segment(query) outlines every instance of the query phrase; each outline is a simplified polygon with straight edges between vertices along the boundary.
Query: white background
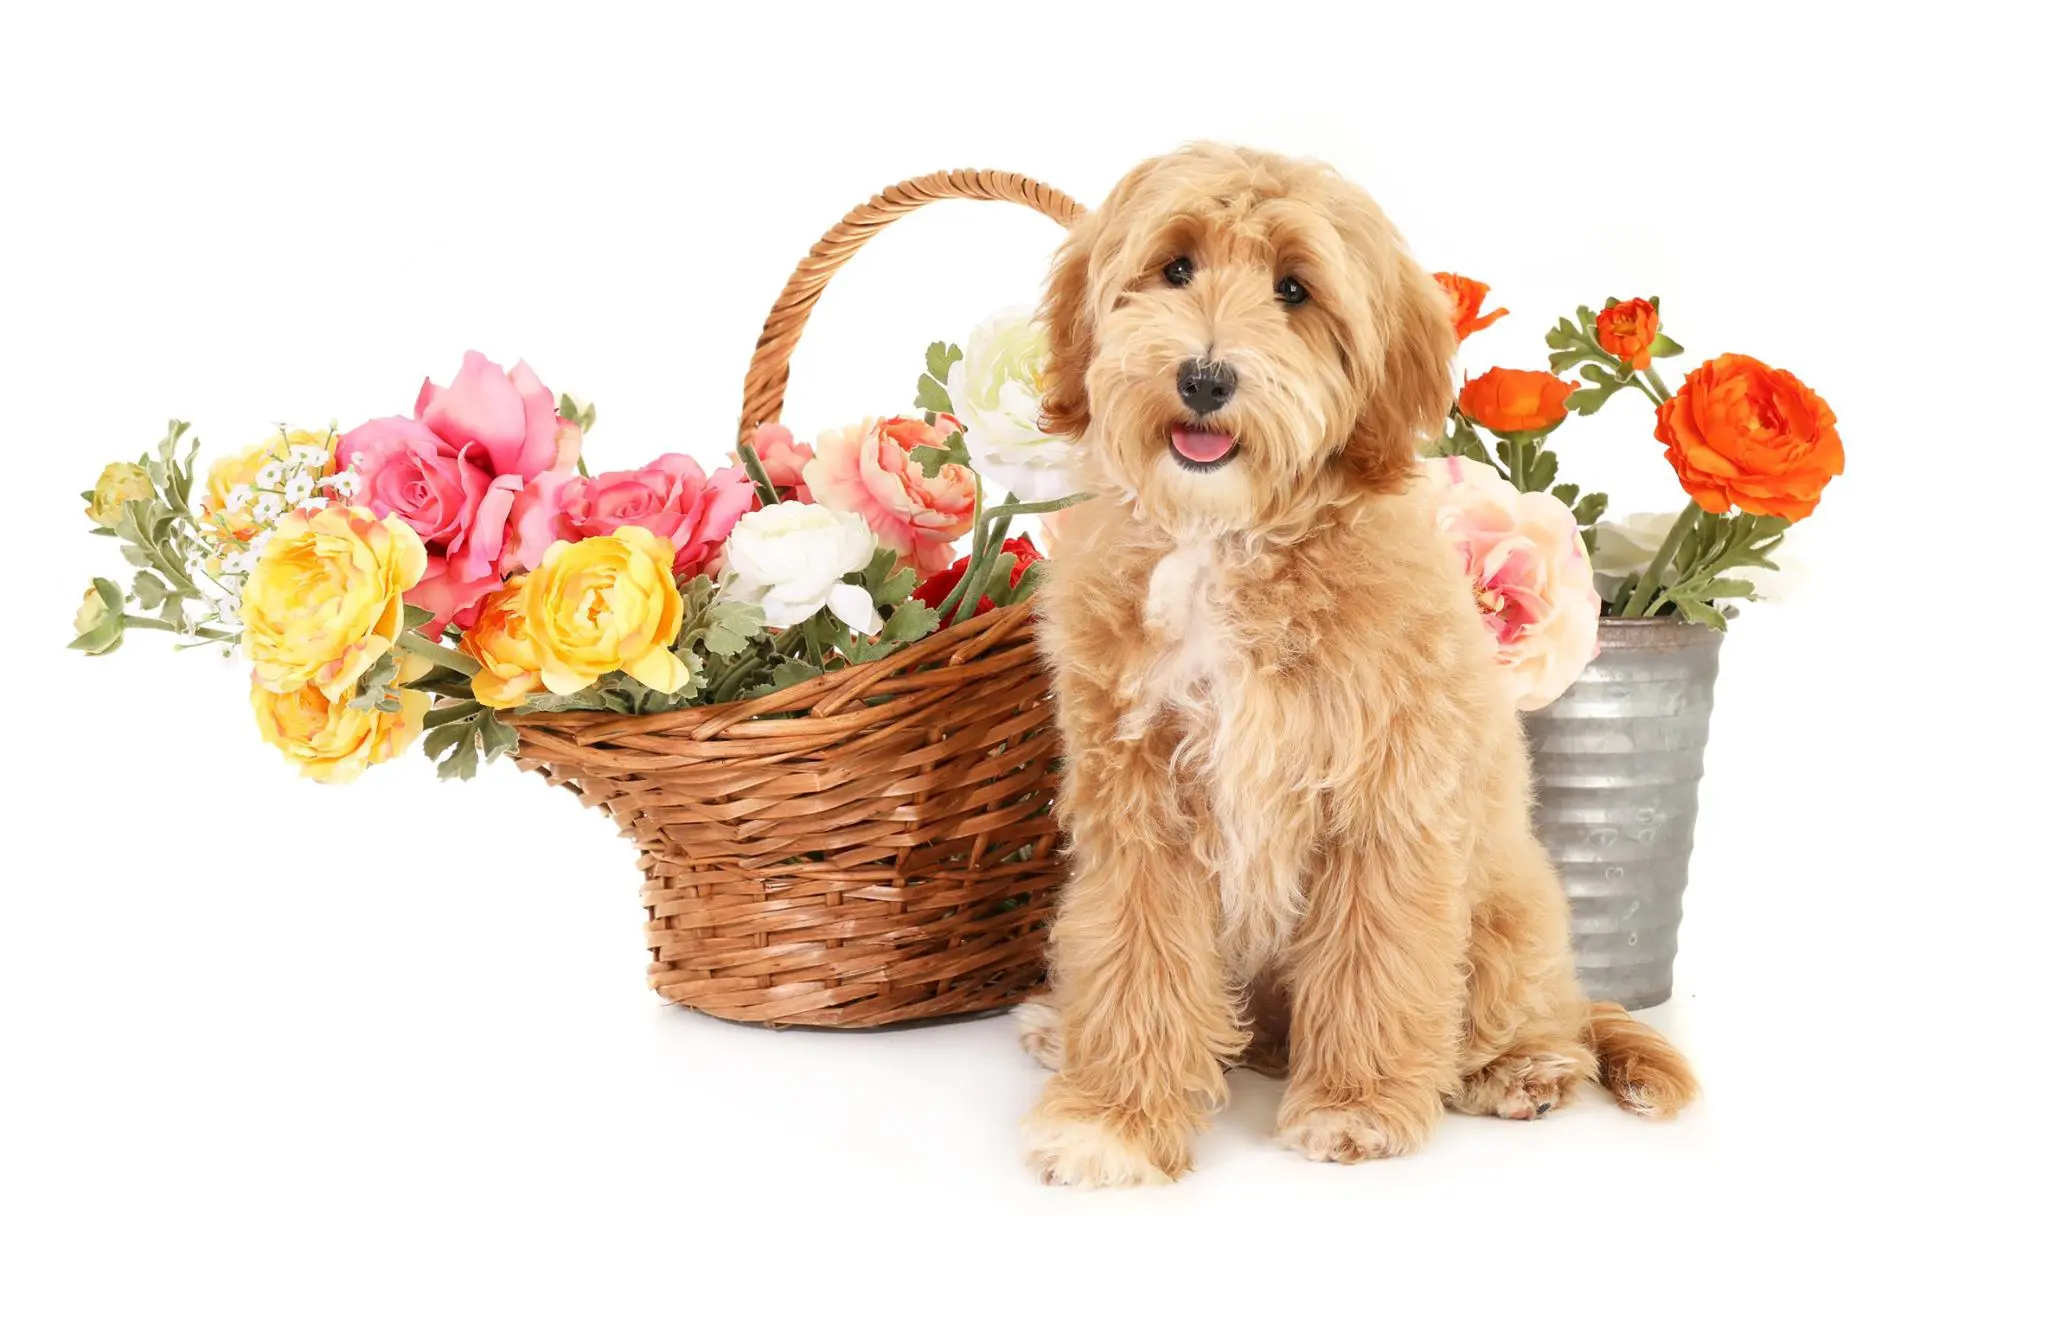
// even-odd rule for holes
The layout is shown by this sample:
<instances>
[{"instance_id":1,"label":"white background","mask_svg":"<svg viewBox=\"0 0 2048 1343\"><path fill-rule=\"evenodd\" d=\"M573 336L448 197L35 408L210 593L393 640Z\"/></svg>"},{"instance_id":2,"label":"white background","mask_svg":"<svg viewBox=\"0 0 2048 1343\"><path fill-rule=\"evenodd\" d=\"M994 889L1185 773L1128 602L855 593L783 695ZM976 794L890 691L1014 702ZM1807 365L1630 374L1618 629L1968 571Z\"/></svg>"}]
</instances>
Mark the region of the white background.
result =
<instances>
[{"instance_id":1,"label":"white background","mask_svg":"<svg viewBox=\"0 0 2048 1343\"><path fill-rule=\"evenodd\" d=\"M1731 1327L1988 1331L2039 1267L2040 870L2038 241L2039 106L2011 24L1957 3L1905 24L1876 6L1538 7L1117 7L1100 5L568 8L40 6L7 19L0 376L7 388L6 865L0 979L0 1332L15 1338L1231 1337L1316 1327L1343 1337L1726 1337ZM1179 1187L1117 1196L1040 1189L1020 1164L1016 1126L1040 1083L1001 1021L856 1037L737 1028L666 1007L644 987L632 853L600 816L506 767L469 787L440 786L417 757L335 790L297 780L255 735L234 668L142 638L100 662L60 651L84 579L120 568L79 517L76 491L186 417L211 449L251 443L272 423L402 413L472 345L598 403L597 465L726 450L754 334L791 264L838 214L886 183L937 167L1007 166L1094 201L1137 159L1201 136L1325 157L1376 194L1428 265L1487 279L1514 316L1467 345L1466 366L1541 366L1543 329L1577 303L1654 292L1690 357L1738 349L1795 370L1838 411L1849 469L1789 545L1812 574L1792 603L1745 613L1727 643L1675 1001L1650 1015L1695 1057L1709 1098L1668 1127L1628 1120L1596 1097L1533 1126L1454 1117L1421 1156L1355 1169L1316 1168L1269 1145L1275 1087L1246 1080ZM1035 294L1056 229L1015 206L938 206L885 235L831 288L796 360L791 420L802 431L907 405L924 343ZM1558 435L1567 477L1611 490L1621 511L1679 505L1643 402Z\"/></svg>"}]
</instances>

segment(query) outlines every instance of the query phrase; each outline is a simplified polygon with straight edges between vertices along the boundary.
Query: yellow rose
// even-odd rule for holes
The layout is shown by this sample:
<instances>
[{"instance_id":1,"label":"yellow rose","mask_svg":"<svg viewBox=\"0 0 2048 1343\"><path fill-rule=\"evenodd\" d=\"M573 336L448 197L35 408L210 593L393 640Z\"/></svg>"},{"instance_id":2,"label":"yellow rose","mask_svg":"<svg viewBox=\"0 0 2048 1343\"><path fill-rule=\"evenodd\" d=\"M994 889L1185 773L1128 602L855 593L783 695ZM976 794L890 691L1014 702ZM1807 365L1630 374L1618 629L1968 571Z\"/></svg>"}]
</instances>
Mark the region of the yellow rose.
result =
<instances>
[{"instance_id":1,"label":"yellow rose","mask_svg":"<svg viewBox=\"0 0 2048 1343\"><path fill-rule=\"evenodd\" d=\"M479 703L494 709L512 709L524 704L529 696L542 688L539 657L528 634L523 597L530 575L519 575L485 599L474 622L461 641L461 649L483 666L471 679L472 692Z\"/></svg>"},{"instance_id":2,"label":"yellow rose","mask_svg":"<svg viewBox=\"0 0 2048 1343\"><path fill-rule=\"evenodd\" d=\"M309 684L282 694L253 683L251 700L260 733L297 765L303 775L322 782L346 782L360 775L368 766L388 761L406 749L419 736L431 697L427 693L403 688L403 684L426 672L430 664L422 657L401 658L393 692L400 706L396 712L351 708L346 696L332 701Z\"/></svg>"},{"instance_id":3,"label":"yellow rose","mask_svg":"<svg viewBox=\"0 0 2048 1343\"><path fill-rule=\"evenodd\" d=\"M620 670L653 690L671 694L688 682L688 669L669 647L679 634L684 606L672 575L673 545L643 528L627 526L607 536L552 544L524 588L525 630L538 657L541 681L551 693L569 694L585 688L607 672Z\"/></svg>"},{"instance_id":4,"label":"yellow rose","mask_svg":"<svg viewBox=\"0 0 2048 1343\"><path fill-rule=\"evenodd\" d=\"M288 463L293 448L329 448L330 434L294 428L274 435L240 454L219 459L209 468L200 518L207 527L225 537L247 541L263 527L254 515L252 499L230 505L230 498L239 486L255 490L258 475L267 465Z\"/></svg>"},{"instance_id":5,"label":"yellow rose","mask_svg":"<svg viewBox=\"0 0 2048 1343\"><path fill-rule=\"evenodd\" d=\"M118 462L106 466L94 486L91 500L85 511L88 518L98 526L113 527L122 517L126 503L154 497L155 489L146 469L134 463Z\"/></svg>"},{"instance_id":6,"label":"yellow rose","mask_svg":"<svg viewBox=\"0 0 2048 1343\"><path fill-rule=\"evenodd\" d=\"M345 699L361 673L394 645L403 628L403 594L423 577L426 553L417 535L399 519L379 520L366 509L336 504L312 514L290 514L281 520L242 590L243 649L262 688L285 695L309 684L331 700Z\"/></svg>"}]
</instances>

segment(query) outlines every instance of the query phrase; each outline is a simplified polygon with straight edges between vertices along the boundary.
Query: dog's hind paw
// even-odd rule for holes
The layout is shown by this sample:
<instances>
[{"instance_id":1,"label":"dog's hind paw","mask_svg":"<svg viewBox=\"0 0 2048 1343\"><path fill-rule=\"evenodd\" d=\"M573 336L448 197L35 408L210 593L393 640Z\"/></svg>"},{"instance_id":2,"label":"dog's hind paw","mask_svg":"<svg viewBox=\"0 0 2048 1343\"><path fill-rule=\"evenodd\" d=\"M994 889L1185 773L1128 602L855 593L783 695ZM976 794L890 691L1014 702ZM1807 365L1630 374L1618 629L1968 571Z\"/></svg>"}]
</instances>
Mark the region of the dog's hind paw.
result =
<instances>
[{"instance_id":1,"label":"dog's hind paw","mask_svg":"<svg viewBox=\"0 0 2048 1343\"><path fill-rule=\"evenodd\" d=\"M1058 1072L1062 1057L1061 1014L1048 995L1042 994L1018 1004L1011 1012L1018 1029L1020 1043L1027 1055L1049 1070Z\"/></svg>"}]
</instances>

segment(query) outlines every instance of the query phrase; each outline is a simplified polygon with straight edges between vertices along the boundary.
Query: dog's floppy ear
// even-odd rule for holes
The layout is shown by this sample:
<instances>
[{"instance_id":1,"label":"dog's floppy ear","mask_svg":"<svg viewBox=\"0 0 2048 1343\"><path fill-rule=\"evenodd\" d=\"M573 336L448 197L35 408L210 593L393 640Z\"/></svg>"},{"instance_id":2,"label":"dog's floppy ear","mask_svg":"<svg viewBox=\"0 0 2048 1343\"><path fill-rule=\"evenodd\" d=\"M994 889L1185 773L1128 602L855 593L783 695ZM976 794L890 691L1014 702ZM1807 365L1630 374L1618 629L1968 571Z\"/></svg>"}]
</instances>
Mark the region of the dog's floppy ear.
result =
<instances>
[{"instance_id":1,"label":"dog's floppy ear","mask_svg":"<svg viewBox=\"0 0 2048 1343\"><path fill-rule=\"evenodd\" d=\"M1049 334L1049 356L1042 389L1040 426L1046 432L1072 440L1080 438L1090 423L1085 375L1095 353L1089 277L1091 256L1100 224L1100 210L1082 215L1056 253L1040 316Z\"/></svg>"},{"instance_id":2,"label":"dog's floppy ear","mask_svg":"<svg viewBox=\"0 0 2048 1343\"><path fill-rule=\"evenodd\" d=\"M1458 346L1447 297L1431 275L1398 246L1392 251L1397 279L1383 315L1386 352L1383 367L1367 389L1360 417L1342 453L1343 462L1371 488L1388 492L1403 488L1416 460L1415 445L1418 434L1438 434L1452 398L1450 366Z\"/></svg>"}]
</instances>

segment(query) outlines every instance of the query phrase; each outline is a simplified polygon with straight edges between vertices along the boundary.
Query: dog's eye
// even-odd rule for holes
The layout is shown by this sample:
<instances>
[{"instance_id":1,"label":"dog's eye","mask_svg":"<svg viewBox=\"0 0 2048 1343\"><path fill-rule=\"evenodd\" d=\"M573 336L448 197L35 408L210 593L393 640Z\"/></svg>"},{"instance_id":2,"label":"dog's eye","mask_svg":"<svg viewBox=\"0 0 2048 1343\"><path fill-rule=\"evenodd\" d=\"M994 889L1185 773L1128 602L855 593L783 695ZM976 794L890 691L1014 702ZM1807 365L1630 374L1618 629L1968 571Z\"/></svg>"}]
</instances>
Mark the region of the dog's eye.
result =
<instances>
[{"instance_id":1,"label":"dog's eye","mask_svg":"<svg viewBox=\"0 0 2048 1343\"><path fill-rule=\"evenodd\" d=\"M1275 287L1275 292L1284 304L1294 307L1304 304L1309 299L1309 293L1305 286L1294 276L1286 276L1279 280Z\"/></svg>"},{"instance_id":2,"label":"dog's eye","mask_svg":"<svg viewBox=\"0 0 2048 1343\"><path fill-rule=\"evenodd\" d=\"M1194 271L1193 261L1185 256L1180 256L1167 263L1162 271L1162 276L1167 283L1174 287L1184 287L1191 283Z\"/></svg>"}]
</instances>

